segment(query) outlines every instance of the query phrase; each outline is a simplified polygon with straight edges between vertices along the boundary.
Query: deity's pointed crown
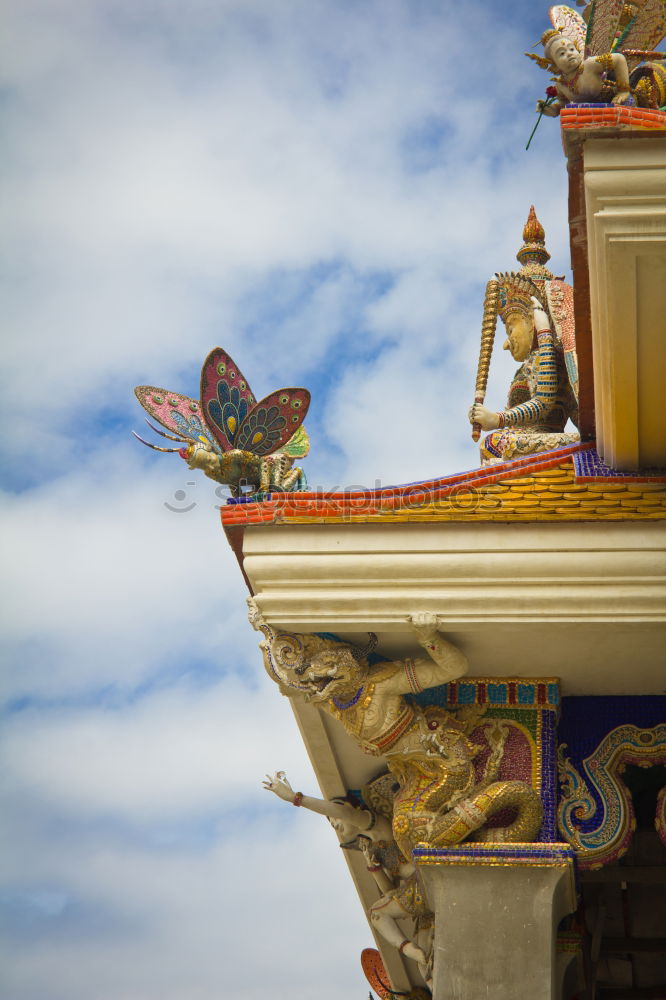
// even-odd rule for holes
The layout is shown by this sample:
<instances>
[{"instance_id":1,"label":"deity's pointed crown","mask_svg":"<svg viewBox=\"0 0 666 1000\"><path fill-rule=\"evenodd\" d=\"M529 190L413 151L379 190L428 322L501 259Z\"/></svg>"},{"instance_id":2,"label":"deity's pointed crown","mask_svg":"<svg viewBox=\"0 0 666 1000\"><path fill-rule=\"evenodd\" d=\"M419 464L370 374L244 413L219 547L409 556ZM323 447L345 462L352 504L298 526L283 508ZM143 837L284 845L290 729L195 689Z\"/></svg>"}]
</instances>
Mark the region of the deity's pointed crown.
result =
<instances>
[{"instance_id":1,"label":"deity's pointed crown","mask_svg":"<svg viewBox=\"0 0 666 1000\"><path fill-rule=\"evenodd\" d=\"M521 265L521 274L533 281L553 280L554 275L545 265L551 256L545 246L545 230L536 215L534 206L532 205L525 225L523 229L523 246L518 250L516 257Z\"/></svg>"}]
</instances>

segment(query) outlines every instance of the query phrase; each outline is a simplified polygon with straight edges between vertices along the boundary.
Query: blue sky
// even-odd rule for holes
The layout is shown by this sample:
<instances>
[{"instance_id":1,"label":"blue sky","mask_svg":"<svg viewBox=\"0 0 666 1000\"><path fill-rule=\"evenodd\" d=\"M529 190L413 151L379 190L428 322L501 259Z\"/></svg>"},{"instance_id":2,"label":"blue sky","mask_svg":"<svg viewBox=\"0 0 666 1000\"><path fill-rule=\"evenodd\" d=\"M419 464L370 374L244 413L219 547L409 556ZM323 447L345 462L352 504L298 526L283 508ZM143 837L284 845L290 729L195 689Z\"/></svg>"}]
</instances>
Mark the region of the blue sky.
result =
<instances>
[{"instance_id":1,"label":"blue sky","mask_svg":"<svg viewBox=\"0 0 666 1000\"><path fill-rule=\"evenodd\" d=\"M4 537L4 839L1 893L6 946L1 997L12 1000L209 1000L214 997L362 998L368 994L357 956L372 941L332 832L321 818L290 809L260 789L262 774L282 767L303 792L316 788L288 706L265 678L245 613L243 581L220 529L213 483L188 471L178 457L148 452L129 436L143 424L132 386L145 382L196 395L201 360L216 343L231 352L259 396L287 384L311 389L309 482L326 488L414 481L478 465L465 415L473 395L484 286L493 271L512 269L531 202L545 225L555 273L567 273L566 172L557 123L544 119L528 154L524 149L548 78L523 56L547 25L547 7L406 0L160 0L14 0L7 11L2 75L4 230L2 293L5 330L2 526ZM496 351L487 401L501 407L513 363Z\"/></svg>"}]
</instances>

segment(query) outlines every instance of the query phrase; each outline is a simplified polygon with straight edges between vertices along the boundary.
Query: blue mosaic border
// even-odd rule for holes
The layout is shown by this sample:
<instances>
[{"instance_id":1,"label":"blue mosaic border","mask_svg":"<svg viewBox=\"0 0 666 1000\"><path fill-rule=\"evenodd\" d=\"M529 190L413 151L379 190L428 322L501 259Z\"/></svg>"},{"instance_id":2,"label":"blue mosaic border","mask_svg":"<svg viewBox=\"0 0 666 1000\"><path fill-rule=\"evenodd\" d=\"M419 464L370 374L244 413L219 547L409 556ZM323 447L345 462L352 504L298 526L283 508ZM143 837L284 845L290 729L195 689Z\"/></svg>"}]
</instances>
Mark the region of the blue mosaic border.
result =
<instances>
[{"instance_id":1,"label":"blue mosaic border","mask_svg":"<svg viewBox=\"0 0 666 1000\"><path fill-rule=\"evenodd\" d=\"M407 699L425 707L434 704L449 709L478 703L492 707L558 710L561 702L559 681L548 678L470 678L465 681L458 681L434 687L415 695L405 695ZM539 688L545 696L545 700L539 701Z\"/></svg>"},{"instance_id":2,"label":"blue mosaic border","mask_svg":"<svg viewBox=\"0 0 666 1000\"><path fill-rule=\"evenodd\" d=\"M627 479L637 482L655 482L666 481L666 470L657 469L645 471L641 473L623 472L612 468L604 463L595 449L591 448L584 451L574 452L573 460L576 479L595 479L599 478L616 479Z\"/></svg>"},{"instance_id":3,"label":"blue mosaic border","mask_svg":"<svg viewBox=\"0 0 666 1000\"><path fill-rule=\"evenodd\" d=\"M557 730L557 740L559 744L566 744L565 755L580 774L585 775L584 761L595 751L602 740L618 726L630 724L642 729L649 729L666 722L666 695L636 695L602 696L584 695L580 696L565 696L562 700L562 711ZM587 786L596 806L594 814L588 819L579 821L580 830L584 833L596 829L605 806L597 788L592 782Z\"/></svg>"},{"instance_id":4,"label":"blue mosaic border","mask_svg":"<svg viewBox=\"0 0 666 1000\"><path fill-rule=\"evenodd\" d=\"M575 852L570 845L559 842L536 844L466 844L450 848L415 848L412 855L414 862L422 864L499 864L506 865L521 864L526 865L538 863L561 864L575 864Z\"/></svg>"},{"instance_id":5,"label":"blue mosaic border","mask_svg":"<svg viewBox=\"0 0 666 1000\"><path fill-rule=\"evenodd\" d=\"M557 816L558 784L556 749L557 717L553 711L543 711L541 717L541 797L543 809L543 820L538 839L543 842L555 842L558 838Z\"/></svg>"}]
</instances>

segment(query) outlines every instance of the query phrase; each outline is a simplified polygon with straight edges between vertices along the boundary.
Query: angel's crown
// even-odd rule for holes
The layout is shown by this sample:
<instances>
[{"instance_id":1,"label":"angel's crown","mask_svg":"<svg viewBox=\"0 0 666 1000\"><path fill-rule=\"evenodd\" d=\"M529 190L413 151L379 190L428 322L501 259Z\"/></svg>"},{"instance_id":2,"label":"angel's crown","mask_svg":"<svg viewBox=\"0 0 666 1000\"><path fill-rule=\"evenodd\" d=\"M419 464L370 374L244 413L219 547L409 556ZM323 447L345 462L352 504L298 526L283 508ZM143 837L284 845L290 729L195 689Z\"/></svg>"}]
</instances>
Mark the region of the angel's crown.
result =
<instances>
[{"instance_id":1,"label":"angel's crown","mask_svg":"<svg viewBox=\"0 0 666 1000\"><path fill-rule=\"evenodd\" d=\"M560 36L563 32L562 26L557 26L559 27L549 29L544 32L541 37L540 41L543 46L545 50L548 45L556 36Z\"/></svg>"},{"instance_id":2,"label":"angel's crown","mask_svg":"<svg viewBox=\"0 0 666 1000\"><path fill-rule=\"evenodd\" d=\"M563 28L560 26L546 30L541 36L540 41L544 48L544 57L537 54L526 52L525 55L535 61L542 69L552 69L555 65L553 61L548 57L547 52L549 45L553 42L555 38L560 37L563 33Z\"/></svg>"}]
</instances>

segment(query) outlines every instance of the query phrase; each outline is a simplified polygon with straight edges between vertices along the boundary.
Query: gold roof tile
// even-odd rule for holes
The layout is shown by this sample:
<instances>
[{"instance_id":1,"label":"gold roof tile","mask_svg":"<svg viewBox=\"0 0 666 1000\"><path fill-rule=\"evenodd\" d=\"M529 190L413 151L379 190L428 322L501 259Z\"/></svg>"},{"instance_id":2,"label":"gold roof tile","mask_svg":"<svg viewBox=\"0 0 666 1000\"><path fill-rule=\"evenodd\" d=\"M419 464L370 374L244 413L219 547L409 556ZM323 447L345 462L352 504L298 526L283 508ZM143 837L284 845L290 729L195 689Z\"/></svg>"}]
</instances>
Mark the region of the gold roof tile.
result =
<instances>
[{"instance_id":1,"label":"gold roof tile","mask_svg":"<svg viewBox=\"0 0 666 1000\"><path fill-rule=\"evenodd\" d=\"M626 492L627 488L624 484L616 483L607 483L603 482L597 482L581 484L586 486L591 492L617 493Z\"/></svg>"},{"instance_id":2,"label":"gold roof tile","mask_svg":"<svg viewBox=\"0 0 666 1000\"><path fill-rule=\"evenodd\" d=\"M340 497L331 507L324 504L308 513L307 501L300 512L297 494L287 500L294 514L276 508L275 521L298 523L338 523L342 521L358 523L427 522L528 522L646 520L666 518L666 483L609 482L602 479L588 482L575 482L572 459L565 457L560 466L544 469L532 469L529 475L518 476L513 469L511 478L502 478L502 466L488 467L488 475L500 477L498 481L478 485L474 479L457 483L451 492L437 498L437 486L433 492L423 491L423 504L417 504L396 492L395 508L384 499L368 497L368 506L363 510L346 507L344 499Z\"/></svg>"}]
</instances>

